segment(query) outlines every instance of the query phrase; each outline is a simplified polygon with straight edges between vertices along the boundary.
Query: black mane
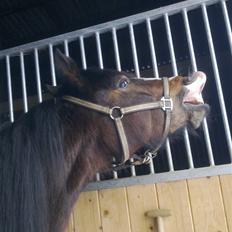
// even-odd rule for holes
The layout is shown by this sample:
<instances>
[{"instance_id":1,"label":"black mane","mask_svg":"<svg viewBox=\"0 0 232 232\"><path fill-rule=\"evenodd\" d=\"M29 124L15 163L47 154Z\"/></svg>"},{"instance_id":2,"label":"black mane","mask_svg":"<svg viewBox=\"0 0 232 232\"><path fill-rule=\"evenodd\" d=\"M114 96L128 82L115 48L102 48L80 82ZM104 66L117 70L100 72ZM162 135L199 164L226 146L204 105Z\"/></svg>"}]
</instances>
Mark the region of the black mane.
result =
<instances>
[{"instance_id":1,"label":"black mane","mask_svg":"<svg viewBox=\"0 0 232 232\"><path fill-rule=\"evenodd\" d=\"M64 177L62 174L65 167L63 147L63 130L58 113L59 109L59 104L54 104L52 100L40 105L22 117L17 121L2 128L0 132L0 231L5 232L40 232L49 231L49 213L59 199L57 190L64 182Z\"/></svg>"}]
</instances>

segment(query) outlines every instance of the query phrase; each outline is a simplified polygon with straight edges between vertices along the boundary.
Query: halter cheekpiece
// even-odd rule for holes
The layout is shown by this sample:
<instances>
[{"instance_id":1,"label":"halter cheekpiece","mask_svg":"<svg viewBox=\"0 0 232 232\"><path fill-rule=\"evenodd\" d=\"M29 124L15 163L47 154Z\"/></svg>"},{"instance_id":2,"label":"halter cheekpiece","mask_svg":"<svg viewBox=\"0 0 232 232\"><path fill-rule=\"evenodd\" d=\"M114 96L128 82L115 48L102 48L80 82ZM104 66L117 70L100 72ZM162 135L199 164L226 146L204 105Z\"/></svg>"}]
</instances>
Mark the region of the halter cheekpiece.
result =
<instances>
[{"instance_id":1,"label":"halter cheekpiece","mask_svg":"<svg viewBox=\"0 0 232 232\"><path fill-rule=\"evenodd\" d=\"M171 113L173 109L173 102L169 92L169 85L168 78L164 76L163 81L163 97L158 101L125 107L116 106L112 107L108 107L97 104L71 96L64 96L63 99L76 104L83 107L108 115L115 122L115 126L118 134L122 149L123 150L124 160L121 164L117 164L119 170L126 160L127 161L130 157L130 155L128 143L125 131L122 122L124 115L140 111L158 109L160 108L166 113L165 118L165 126L162 139L157 147L153 150L149 149L144 153L143 157L138 157L138 155L133 155L132 158L135 158L136 161L133 164L133 165L145 163L149 162L155 156L157 152L160 148L165 140L168 134L171 120Z\"/></svg>"}]
</instances>

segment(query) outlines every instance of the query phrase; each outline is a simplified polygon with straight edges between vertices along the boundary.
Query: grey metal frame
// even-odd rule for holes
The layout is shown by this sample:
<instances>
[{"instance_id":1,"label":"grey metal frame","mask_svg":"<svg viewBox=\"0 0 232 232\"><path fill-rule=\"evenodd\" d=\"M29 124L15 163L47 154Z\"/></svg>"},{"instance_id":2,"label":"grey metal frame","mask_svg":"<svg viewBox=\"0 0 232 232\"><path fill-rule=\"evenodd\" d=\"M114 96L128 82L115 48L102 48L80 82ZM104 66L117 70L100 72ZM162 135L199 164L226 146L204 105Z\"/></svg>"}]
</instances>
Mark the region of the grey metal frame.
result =
<instances>
[{"instance_id":1,"label":"grey metal frame","mask_svg":"<svg viewBox=\"0 0 232 232\"><path fill-rule=\"evenodd\" d=\"M6 59L8 95L10 121L14 122L14 110L12 92L10 58L18 54L20 58L21 76L23 94L24 112L28 112L26 77L25 72L24 57L25 53L33 52L35 65L38 100L39 104L43 99L41 85L41 77L38 51L43 48L48 48L51 73L52 85L57 86L54 62L53 46L59 44L63 44L65 53L69 57L69 42L79 40L81 54L82 66L85 70L88 66L86 56L85 43L85 39L91 36L95 37L98 61L99 68L103 69L104 67L101 40L101 34L107 32L111 32L117 70L121 71L121 65L117 35L117 30L123 28L128 28L129 32L133 58L134 68L136 76L140 78L140 72L134 30L134 25L145 22L150 50L153 73L155 78L159 78L159 74L151 24L151 21L161 18L164 19L172 67L173 75L178 75L174 46L172 37L172 33L169 21L169 17L174 14L182 14L186 33L191 63L193 71L197 71L196 60L188 16L188 12L197 8L201 8L213 68L221 110L230 158L232 162L232 144L231 135L223 94L214 47L207 11L207 6L220 3L225 21L226 29L229 41L230 51L232 56L232 36L230 23L226 4L226 0L190 0L183 2L120 19L72 32L16 47L0 51L0 59ZM169 168L169 172L159 174L155 174L155 169L152 162L149 164L150 174L143 176L136 176L136 170L134 166L131 167L131 178L118 178L118 173L113 171L113 180L105 181L101 181L100 174L96 173L96 178L97 182L89 184L86 190L91 190L99 188L111 188L125 185L151 183L165 181L197 177L232 173L232 163L226 165L216 166L214 160L213 152L206 118L204 119L203 126L204 136L210 163L210 167L202 168L194 168L193 157L187 129L184 129L184 138L189 167L189 170L175 171L174 169L172 153L169 140L166 141L166 149Z\"/></svg>"}]
</instances>

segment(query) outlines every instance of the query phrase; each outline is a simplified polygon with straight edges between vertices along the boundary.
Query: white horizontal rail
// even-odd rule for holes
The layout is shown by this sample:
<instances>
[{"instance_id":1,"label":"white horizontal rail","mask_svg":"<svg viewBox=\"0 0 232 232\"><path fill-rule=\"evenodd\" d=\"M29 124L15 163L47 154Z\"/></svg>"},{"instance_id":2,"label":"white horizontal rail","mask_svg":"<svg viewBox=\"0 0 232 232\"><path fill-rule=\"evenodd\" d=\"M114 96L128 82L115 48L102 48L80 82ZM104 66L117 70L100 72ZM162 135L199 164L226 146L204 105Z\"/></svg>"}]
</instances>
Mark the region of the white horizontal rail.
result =
<instances>
[{"instance_id":1,"label":"white horizontal rail","mask_svg":"<svg viewBox=\"0 0 232 232\"><path fill-rule=\"evenodd\" d=\"M84 191L92 191L98 189L104 189L122 187L135 185L154 184L154 183L167 182L181 180L197 178L214 176L230 174L232 173L232 164L225 164L227 165L222 165L211 167L206 167L194 169L180 170L180 171L161 173L157 173L149 175L130 177L124 178L120 178L116 180L111 180L101 181L101 183L99 183L93 182L88 184Z\"/></svg>"}]
</instances>

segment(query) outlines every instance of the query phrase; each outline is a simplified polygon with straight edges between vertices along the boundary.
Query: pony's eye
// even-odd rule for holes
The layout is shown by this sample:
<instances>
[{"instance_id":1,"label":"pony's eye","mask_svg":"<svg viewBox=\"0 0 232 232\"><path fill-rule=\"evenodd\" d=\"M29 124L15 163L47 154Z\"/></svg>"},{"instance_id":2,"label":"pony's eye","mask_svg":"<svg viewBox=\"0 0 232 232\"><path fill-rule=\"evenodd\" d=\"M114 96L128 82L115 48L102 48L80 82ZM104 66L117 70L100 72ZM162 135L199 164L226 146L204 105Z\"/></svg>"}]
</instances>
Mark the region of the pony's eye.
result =
<instances>
[{"instance_id":1,"label":"pony's eye","mask_svg":"<svg viewBox=\"0 0 232 232\"><path fill-rule=\"evenodd\" d=\"M119 88L123 88L123 89L127 88L129 83L128 82L127 80L122 80L119 84Z\"/></svg>"}]
</instances>

